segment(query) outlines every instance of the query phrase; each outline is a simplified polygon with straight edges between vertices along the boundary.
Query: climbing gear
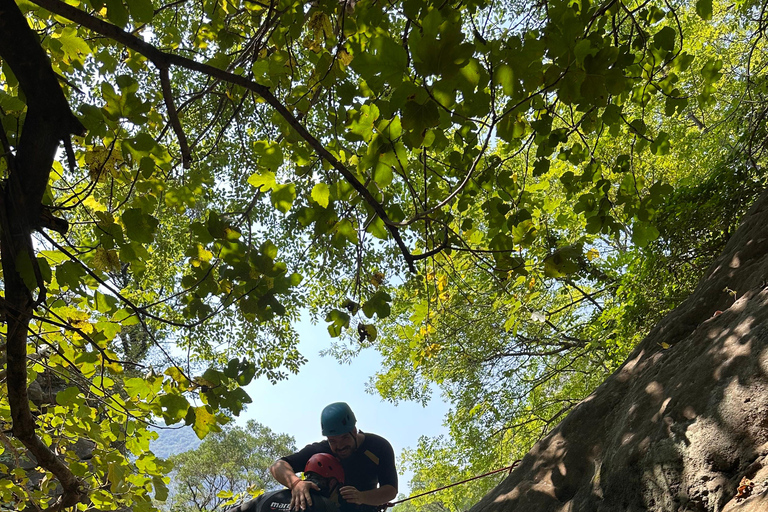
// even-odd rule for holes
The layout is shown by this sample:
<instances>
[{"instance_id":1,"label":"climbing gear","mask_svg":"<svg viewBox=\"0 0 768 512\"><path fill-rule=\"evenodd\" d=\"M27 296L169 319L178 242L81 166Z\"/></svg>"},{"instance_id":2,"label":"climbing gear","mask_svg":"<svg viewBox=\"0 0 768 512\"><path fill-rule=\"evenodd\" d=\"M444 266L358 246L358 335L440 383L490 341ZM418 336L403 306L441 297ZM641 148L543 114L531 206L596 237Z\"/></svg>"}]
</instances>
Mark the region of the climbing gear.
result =
<instances>
[{"instance_id":1,"label":"climbing gear","mask_svg":"<svg viewBox=\"0 0 768 512\"><path fill-rule=\"evenodd\" d=\"M356 418L349 405L343 402L337 402L329 405L324 408L321 414L321 427L323 436L336 436L345 434L353 430L356 424Z\"/></svg>"},{"instance_id":2,"label":"climbing gear","mask_svg":"<svg viewBox=\"0 0 768 512\"><path fill-rule=\"evenodd\" d=\"M345 479L343 469L340 461L332 455L327 453L317 453L312 456L305 465L304 473L313 472L325 478L335 478L339 483L343 483Z\"/></svg>"},{"instance_id":3,"label":"climbing gear","mask_svg":"<svg viewBox=\"0 0 768 512\"><path fill-rule=\"evenodd\" d=\"M484 474L478 475L461 481L428 491L393 502L387 503L378 507L378 510L382 512L391 507L411 500L431 494L478 479L504 471L508 471L511 475L512 470L521 462L521 459L515 461L509 466L497 469Z\"/></svg>"}]
</instances>

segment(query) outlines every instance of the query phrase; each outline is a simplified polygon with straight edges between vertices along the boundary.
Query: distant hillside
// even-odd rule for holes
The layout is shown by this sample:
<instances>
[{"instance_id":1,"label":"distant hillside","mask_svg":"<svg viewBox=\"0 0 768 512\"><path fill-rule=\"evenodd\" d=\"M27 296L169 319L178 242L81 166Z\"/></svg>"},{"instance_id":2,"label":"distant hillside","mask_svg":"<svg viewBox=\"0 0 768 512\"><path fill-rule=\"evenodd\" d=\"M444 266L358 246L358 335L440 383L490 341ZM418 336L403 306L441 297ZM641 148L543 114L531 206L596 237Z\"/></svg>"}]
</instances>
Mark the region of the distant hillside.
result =
<instances>
[{"instance_id":1,"label":"distant hillside","mask_svg":"<svg viewBox=\"0 0 768 512\"><path fill-rule=\"evenodd\" d=\"M151 429L159 434L159 438L151 443L150 447L155 455L164 459L180 453L195 449L200 445L201 441L189 425L178 428L155 428Z\"/></svg>"}]
</instances>

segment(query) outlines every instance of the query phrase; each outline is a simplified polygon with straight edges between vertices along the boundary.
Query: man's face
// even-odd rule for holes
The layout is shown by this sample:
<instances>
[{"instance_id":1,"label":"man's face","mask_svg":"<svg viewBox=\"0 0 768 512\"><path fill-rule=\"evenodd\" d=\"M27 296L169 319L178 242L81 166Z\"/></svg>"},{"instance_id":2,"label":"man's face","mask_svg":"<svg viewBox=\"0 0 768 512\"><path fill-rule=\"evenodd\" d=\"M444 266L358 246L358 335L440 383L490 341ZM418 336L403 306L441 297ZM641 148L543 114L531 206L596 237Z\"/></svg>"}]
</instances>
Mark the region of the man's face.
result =
<instances>
[{"instance_id":1,"label":"man's face","mask_svg":"<svg viewBox=\"0 0 768 512\"><path fill-rule=\"evenodd\" d=\"M332 452L341 459L350 457L354 452L356 448L355 436L353 432L352 432L337 436L328 436L328 441Z\"/></svg>"}]
</instances>

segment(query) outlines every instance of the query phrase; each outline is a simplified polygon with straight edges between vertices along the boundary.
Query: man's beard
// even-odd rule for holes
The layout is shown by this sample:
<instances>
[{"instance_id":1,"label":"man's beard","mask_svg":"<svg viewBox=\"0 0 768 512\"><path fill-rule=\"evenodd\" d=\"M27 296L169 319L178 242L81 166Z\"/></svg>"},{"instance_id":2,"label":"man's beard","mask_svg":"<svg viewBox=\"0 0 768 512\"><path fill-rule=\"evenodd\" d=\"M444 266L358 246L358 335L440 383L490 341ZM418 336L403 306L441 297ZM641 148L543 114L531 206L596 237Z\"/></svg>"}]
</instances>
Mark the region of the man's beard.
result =
<instances>
[{"instance_id":1,"label":"man's beard","mask_svg":"<svg viewBox=\"0 0 768 512\"><path fill-rule=\"evenodd\" d=\"M354 448L350 446L343 449L344 450L335 451L334 454L341 459L347 458L351 456L354 452Z\"/></svg>"}]
</instances>

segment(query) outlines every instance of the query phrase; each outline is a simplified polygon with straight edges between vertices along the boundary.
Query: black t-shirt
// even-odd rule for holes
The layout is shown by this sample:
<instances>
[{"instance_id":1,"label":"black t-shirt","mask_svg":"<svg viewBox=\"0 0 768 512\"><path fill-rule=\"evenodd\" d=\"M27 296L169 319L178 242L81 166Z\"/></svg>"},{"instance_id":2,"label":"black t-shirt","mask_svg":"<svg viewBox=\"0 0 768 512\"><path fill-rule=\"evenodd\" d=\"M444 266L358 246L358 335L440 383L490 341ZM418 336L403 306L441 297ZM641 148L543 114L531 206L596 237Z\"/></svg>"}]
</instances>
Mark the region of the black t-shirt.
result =
<instances>
[{"instance_id":1,"label":"black t-shirt","mask_svg":"<svg viewBox=\"0 0 768 512\"><path fill-rule=\"evenodd\" d=\"M291 492L288 488L282 490L270 492L235 507L227 510L226 512L290 512ZM316 491L310 490L313 505L308 508L306 512L338 512L338 506L333 502Z\"/></svg>"},{"instance_id":2,"label":"black t-shirt","mask_svg":"<svg viewBox=\"0 0 768 512\"><path fill-rule=\"evenodd\" d=\"M397 491L398 483L398 477L395 465L394 452L389 442L382 437L374 434L365 433L364 441L350 457L341 460L345 476L344 486L351 486L361 491L374 490L377 486L392 485ZM302 472L307 462L312 455L319 453L333 453L327 440L321 442L310 444L294 454L282 458L292 467L295 473ZM353 507L359 511L373 511L376 507ZM349 504L342 503L342 510L350 510Z\"/></svg>"}]
</instances>

